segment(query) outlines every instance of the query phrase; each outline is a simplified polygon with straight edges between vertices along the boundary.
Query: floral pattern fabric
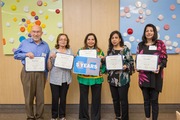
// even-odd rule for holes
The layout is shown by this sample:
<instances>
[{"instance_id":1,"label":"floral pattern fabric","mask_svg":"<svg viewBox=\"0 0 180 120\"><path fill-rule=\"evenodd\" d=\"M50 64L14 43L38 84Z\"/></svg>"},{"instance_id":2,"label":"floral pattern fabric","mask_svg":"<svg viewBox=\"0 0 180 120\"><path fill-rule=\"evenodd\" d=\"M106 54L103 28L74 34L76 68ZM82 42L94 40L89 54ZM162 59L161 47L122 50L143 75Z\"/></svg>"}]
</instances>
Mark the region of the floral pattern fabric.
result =
<instances>
[{"instance_id":1,"label":"floral pattern fabric","mask_svg":"<svg viewBox=\"0 0 180 120\"><path fill-rule=\"evenodd\" d=\"M149 46L146 45L141 42L138 45L137 50L137 54L147 54L158 55L159 57L158 61L158 65L160 65L160 69L158 74L157 74L152 71L146 71L140 70L139 73L139 86L142 87L147 87L154 88L158 91L160 92L162 91L163 81L163 68L165 68L167 63L167 58L166 47L162 40L156 40L156 42L152 45L157 47L157 49L155 50L149 50Z\"/></svg>"},{"instance_id":2,"label":"floral pattern fabric","mask_svg":"<svg viewBox=\"0 0 180 120\"><path fill-rule=\"evenodd\" d=\"M126 65L127 67L127 69L123 70L109 70L107 71L108 75L108 83L109 81L110 85L120 87L129 83L130 81L130 76L134 71L134 61L131 53L129 48L126 46L125 45L123 50L117 50L111 49L113 50L109 51L107 55L123 55L123 65Z\"/></svg>"}]
</instances>

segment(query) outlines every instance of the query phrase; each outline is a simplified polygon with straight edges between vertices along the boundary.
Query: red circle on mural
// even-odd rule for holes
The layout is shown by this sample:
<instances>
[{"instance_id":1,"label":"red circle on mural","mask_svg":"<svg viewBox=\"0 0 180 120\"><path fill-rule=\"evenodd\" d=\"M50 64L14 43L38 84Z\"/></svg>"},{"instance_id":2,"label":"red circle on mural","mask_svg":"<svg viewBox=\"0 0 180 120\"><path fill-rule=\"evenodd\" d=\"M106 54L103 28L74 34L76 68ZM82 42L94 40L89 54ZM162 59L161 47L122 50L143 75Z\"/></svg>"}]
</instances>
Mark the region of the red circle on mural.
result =
<instances>
[{"instance_id":1,"label":"red circle on mural","mask_svg":"<svg viewBox=\"0 0 180 120\"><path fill-rule=\"evenodd\" d=\"M128 28L127 32L129 35L133 34L133 29L132 28Z\"/></svg>"},{"instance_id":2,"label":"red circle on mural","mask_svg":"<svg viewBox=\"0 0 180 120\"><path fill-rule=\"evenodd\" d=\"M58 14L60 13L60 10L58 9L57 8L55 12Z\"/></svg>"}]
</instances>

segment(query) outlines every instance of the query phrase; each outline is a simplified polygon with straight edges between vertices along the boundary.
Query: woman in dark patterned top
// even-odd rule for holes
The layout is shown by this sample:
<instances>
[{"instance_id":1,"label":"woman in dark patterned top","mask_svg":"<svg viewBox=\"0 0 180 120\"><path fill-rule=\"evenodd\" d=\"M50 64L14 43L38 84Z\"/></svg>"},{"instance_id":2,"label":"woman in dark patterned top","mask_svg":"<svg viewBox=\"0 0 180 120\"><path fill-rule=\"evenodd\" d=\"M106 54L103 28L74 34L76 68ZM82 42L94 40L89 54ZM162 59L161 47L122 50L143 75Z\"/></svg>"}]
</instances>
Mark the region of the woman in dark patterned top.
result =
<instances>
[{"instance_id":1,"label":"woman in dark patterned top","mask_svg":"<svg viewBox=\"0 0 180 120\"><path fill-rule=\"evenodd\" d=\"M114 31L110 34L109 41L109 46L107 55L109 56L112 55L122 55L123 57L123 70L108 70L108 80L113 101L114 109L116 117L117 120L127 120L129 119L128 108L128 92L130 80L130 74L132 74L134 66L134 61L129 48L128 47L124 45L124 42L121 33L118 31Z\"/></svg>"},{"instance_id":2,"label":"woman in dark patterned top","mask_svg":"<svg viewBox=\"0 0 180 120\"><path fill-rule=\"evenodd\" d=\"M162 90L163 80L163 68L166 67L167 59L166 47L162 40L157 40L157 32L156 27L152 24L147 24L145 27L144 32L142 38L142 42L138 43L137 54L146 54L157 55L159 56L158 61L158 69L155 71L148 71L138 70L139 74L139 85L142 91L143 96L144 100L144 108L145 112L146 120L150 120L151 107L152 105L152 120L157 120L158 118L159 107L158 106L158 100L159 92L163 91Z\"/></svg>"}]
</instances>

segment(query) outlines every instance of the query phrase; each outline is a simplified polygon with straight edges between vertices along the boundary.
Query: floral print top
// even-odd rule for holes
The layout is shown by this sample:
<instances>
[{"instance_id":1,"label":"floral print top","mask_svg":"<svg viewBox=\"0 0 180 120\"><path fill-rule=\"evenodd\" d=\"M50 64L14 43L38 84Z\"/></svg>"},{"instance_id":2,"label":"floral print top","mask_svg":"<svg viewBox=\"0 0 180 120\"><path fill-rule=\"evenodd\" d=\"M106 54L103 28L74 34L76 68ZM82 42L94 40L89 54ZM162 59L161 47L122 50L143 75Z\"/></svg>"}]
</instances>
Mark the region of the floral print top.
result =
<instances>
[{"instance_id":1,"label":"floral print top","mask_svg":"<svg viewBox=\"0 0 180 120\"><path fill-rule=\"evenodd\" d=\"M129 83L130 81L130 76L134 71L134 61L131 53L129 48L126 46L125 45L123 50L116 50L112 49L111 51L108 51L107 55L123 55L123 65L126 65L127 67L127 69L123 70L109 70L107 71L108 75L108 80L109 84L113 86L120 87L125 85Z\"/></svg>"},{"instance_id":2,"label":"floral print top","mask_svg":"<svg viewBox=\"0 0 180 120\"><path fill-rule=\"evenodd\" d=\"M158 74L155 73L151 71L145 71L141 70L137 72L139 72L139 86L142 87L146 87L153 88L158 91L160 92L162 91L163 81L163 68L165 68L167 63L167 58L166 47L163 41L159 40L155 40L157 41L152 45L157 47L157 49L153 50L149 50L149 46L146 45L141 42L138 44L137 50L137 54L149 54L158 55L159 57L158 61L158 65L160 65L160 69Z\"/></svg>"}]
</instances>

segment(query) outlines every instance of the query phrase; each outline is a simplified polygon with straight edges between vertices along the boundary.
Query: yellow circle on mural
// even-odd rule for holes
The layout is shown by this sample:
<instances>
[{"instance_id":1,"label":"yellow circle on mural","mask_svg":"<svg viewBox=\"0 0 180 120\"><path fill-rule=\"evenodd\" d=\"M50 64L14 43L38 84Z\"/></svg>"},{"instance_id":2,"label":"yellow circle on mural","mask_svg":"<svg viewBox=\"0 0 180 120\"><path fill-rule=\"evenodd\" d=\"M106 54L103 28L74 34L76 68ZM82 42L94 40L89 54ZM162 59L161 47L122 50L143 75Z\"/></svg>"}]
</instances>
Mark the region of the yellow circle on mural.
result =
<instances>
[{"instance_id":1,"label":"yellow circle on mural","mask_svg":"<svg viewBox=\"0 0 180 120\"><path fill-rule=\"evenodd\" d=\"M16 22L17 20L16 16L14 19L13 17L13 21Z\"/></svg>"},{"instance_id":2,"label":"yellow circle on mural","mask_svg":"<svg viewBox=\"0 0 180 120\"><path fill-rule=\"evenodd\" d=\"M12 5L11 8L11 10L15 11L16 10L16 6L14 5Z\"/></svg>"},{"instance_id":3,"label":"yellow circle on mural","mask_svg":"<svg viewBox=\"0 0 180 120\"><path fill-rule=\"evenodd\" d=\"M44 2L44 6L47 6L47 4L48 3Z\"/></svg>"},{"instance_id":4,"label":"yellow circle on mural","mask_svg":"<svg viewBox=\"0 0 180 120\"><path fill-rule=\"evenodd\" d=\"M42 24L41 27L44 28L47 26L44 24Z\"/></svg>"},{"instance_id":5,"label":"yellow circle on mural","mask_svg":"<svg viewBox=\"0 0 180 120\"><path fill-rule=\"evenodd\" d=\"M48 15L46 15L45 17L46 21L48 19Z\"/></svg>"},{"instance_id":6,"label":"yellow circle on mural","mask_svg":"<svg viewBox=\"0 0 180 120\"><path fill-rule=\"evenodd\" d=\"M28 23L27 30L29 32L30 32L32 28L33 24L31 22L29 25Z\"/></svg>"}]
</instances>

